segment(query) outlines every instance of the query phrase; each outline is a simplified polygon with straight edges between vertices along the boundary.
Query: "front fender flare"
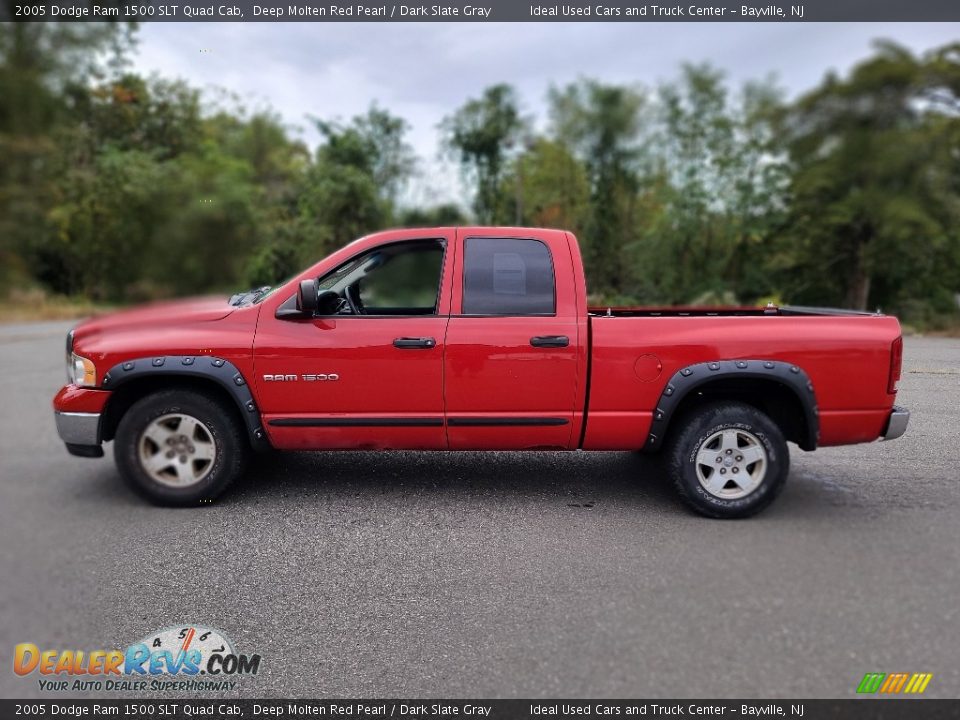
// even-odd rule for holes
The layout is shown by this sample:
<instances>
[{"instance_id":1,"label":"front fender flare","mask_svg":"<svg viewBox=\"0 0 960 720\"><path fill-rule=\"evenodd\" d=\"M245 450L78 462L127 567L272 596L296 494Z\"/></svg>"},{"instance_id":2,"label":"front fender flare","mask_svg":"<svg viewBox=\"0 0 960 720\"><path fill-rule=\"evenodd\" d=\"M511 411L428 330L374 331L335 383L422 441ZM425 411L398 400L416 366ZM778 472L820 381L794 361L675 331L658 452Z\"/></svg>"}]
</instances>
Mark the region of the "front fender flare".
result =
<instances>
[{"instance_id":1,"label":"front fender flare","mask_svg":"<svg viewBox=\"0 0 960 720\"><path fill-rule=\"evenodd\" d=\"M262 422L260 414L246 380L236 366L222 358L207 356L175 356L143 357L124 361L113 366L105 375L101 383L102 389L115 390L133 380L148 377L189 377L211 380L221 387L235 402L247 430L252 446L258 450L265 450L270 448Z\"/></svg>"}]
</instances>

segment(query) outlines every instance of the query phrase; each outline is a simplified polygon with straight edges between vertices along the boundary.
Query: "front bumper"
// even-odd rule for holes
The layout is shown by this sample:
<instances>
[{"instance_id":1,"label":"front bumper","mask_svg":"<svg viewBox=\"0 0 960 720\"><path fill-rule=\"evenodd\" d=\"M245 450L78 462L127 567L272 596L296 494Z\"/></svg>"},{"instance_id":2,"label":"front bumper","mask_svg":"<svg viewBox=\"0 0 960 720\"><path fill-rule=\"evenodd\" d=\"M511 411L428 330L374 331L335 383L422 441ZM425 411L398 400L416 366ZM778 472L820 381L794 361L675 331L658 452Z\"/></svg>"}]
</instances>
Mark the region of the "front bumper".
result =
<instances>
[{"instance_id":1,"label":"front bumper","mask_svg":"<svg viewBox=\"0 0 960 720\"><path fill-rule=\"evenodd\" d=\"M74 455L86 457L102 457L104 453L101 444L101 437L100 428L101 414L97 413L55 411L55 417L58 434L65 444L68 451Z\"/></svg>"},{"instance_id":2,"label":"front bumper","mask_svg":"<svg viewBox=\"0 0 960 720\"><path fill-rule=\"evenodd\" d=\"M55 416L58 433L65 443L77 445L100 445L100 420L102 416L98 413L76 412L64 412L56 411Z\"/></svg>"},{"instance_id":3,"label":"front bumper","mask_svg":"<svg viewBox=\"0 0 960 720\"><path fill-rule=\"evenodd\" d=\"M905 432L907 428L910 416L910 412L905 408L895 405L892 409L884 431L881 437L884 440L891 440L901 437Z\"/></svg>"},{"instance_id":4,"label":"front bumper","mask_svg":"<svg viewBox=\"0 0 960 720\"><path fill-rule=\"evenodd\" d=\"M63 387L57 394L53 402L57 431L71 454L86 457L100 457L104 454L101 446L103 434L102 421L110 392L92 388L81 388L71 384Z\"/></svg>"}]
</instances>

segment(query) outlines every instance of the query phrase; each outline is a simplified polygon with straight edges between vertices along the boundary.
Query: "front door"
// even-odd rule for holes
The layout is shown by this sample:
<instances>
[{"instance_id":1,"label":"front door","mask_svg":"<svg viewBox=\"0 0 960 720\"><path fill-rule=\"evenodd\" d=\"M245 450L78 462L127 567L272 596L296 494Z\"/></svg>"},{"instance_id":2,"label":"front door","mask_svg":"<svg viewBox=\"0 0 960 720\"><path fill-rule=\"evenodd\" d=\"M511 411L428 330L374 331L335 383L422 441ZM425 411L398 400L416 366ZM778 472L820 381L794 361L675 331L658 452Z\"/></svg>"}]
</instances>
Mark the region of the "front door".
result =
<instances>
[{"instance_id":1,"label":"front door","mask_svg":"<svg viewBox=\"0 0 960 720\"><path fill-rule=\"evenodd\" d=\"M462 286L454 290L454 311L447 330L445 387L448 442L451 449L501 449L568 448L578 440L572 437L578 383L580 338L573 277L568 277L570 264L565 234L559 232L543 238L465 236L458 239ZM561 271L555 278L555 267Z\"/></svg>"},{"instance_id":2,"label":"front door","mask_svg":"<svg viewBox=\"0 0 960 720\"><path fill-rule=\"evenodd\" d=\"M260 322L256 342L256 375L262 412L272 444L281 449L392 448L446 448L443 420L443 356L450 292L441 285L445 267L453 262L446 237L388 243L363 251L318 280L321 291L332 290L341 296L340 309L334 316Z\"/></svg>"}]
</instances>

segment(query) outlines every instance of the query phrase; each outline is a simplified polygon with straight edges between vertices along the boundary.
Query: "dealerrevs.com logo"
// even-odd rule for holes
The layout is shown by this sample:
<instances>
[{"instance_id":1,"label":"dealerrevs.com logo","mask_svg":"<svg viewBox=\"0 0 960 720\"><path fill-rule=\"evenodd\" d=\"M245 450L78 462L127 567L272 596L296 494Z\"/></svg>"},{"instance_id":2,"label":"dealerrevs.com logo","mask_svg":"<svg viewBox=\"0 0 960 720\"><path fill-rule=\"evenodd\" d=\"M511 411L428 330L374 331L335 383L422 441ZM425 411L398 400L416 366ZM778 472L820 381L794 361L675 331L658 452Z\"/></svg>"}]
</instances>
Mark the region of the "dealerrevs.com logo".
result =
<instances>
[{"instance_id":1,"label":"dealerrevs.com logo","mask_svg":"<svg viewBox=\"0 0 960 720\"><path fill-rule=\"evenodd\" d=\"M262 657L258 654L238 654L230 640L221 631L197 625L183 625L162 629L123 649L105 650L43 649L33 643L20 643L14 648L13 670L19 676L37 675L39 689L46 691L116 691L120 692L178 690L183 691L225 691L235 689L238 676L257 675Z\"/></svg>"}]
</instances>

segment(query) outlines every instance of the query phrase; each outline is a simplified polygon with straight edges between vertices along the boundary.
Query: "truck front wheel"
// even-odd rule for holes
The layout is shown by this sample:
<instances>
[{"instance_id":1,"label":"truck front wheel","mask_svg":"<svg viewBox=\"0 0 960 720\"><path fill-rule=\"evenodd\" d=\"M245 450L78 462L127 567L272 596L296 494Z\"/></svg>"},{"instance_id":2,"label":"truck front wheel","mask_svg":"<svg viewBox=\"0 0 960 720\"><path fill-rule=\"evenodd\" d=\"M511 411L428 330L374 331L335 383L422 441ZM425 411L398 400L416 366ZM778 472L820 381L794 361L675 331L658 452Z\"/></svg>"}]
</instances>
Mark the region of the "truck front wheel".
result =
<instances>
[{"instance_id":1,"label":"truck front wheel","mask_svg":"<svg viewBox=\"0 0 960 720\"><path fill-rule=\"evenodd\" d=\"M789 469L789 452L781 430L768 416L750 405L732 402L715 402L698 407L678 420L680 424L669 446L667 459L674 483L682 499L698 513L715 518L740 518L755 514L771 503L783 488Z\"/></svg>"},{"instance_id":2,"label":"truck front wheel","mask_svg":"<svg viewBox=\"0 0 960 720\"><path fill-rule=\"evenodd\" d=\"M156 504L175 506L189 506L211 501L242 473L246 463L248 444L241 424L230 408L203 394L184 390L170 390L149 395L134 403L123 416L116 431L114 452L116 463L122 477L135 490Z\"/></svg>"}]
</instances>

